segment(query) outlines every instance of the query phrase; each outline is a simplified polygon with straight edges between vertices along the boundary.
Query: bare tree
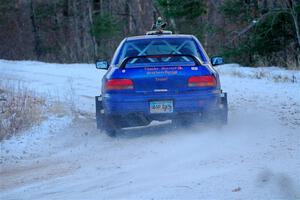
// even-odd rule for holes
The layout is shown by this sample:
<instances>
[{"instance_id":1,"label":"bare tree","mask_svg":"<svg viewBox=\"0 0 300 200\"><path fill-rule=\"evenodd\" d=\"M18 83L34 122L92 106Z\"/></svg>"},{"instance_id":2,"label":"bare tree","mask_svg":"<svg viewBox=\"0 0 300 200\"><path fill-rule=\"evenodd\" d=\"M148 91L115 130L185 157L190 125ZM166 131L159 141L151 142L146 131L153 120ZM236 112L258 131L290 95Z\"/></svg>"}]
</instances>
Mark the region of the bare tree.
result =
<instances>
[{"instance_id":1,"label":"bare tree","mask_svg":"<svg viewBox=\"0 0 300 200\"><path fill-rule=\"evenodd\" d=\"M273 15L273 22L278 15L278 14L285 13L291 15L293 22L296 34L297 42L299 49L300 47L300 31L298 19L299 18L298 14L296 10L296 7L300 2L296 0L280 0L279 4L278 4L272 8L267 12L261 15L261 16L254 20L240 31L234 31L233 33L237 34L235 35L229 43L231 43L237 39L238 38L250 31L257 23L262 22L267 18L267 16Z\"/></svg>"},{"instance_id":2,"label":"bare tree","mask_svg":"<svg viewBox=\"0 0 300 200\"><path fill-rule=\"evenodd\" d=\"M36 54L38 60L39 60L41 55L40 54L40 49L41 51L40 44L40 37L37 24L36 21L36 17L35 10L33 2L33 0L30 0L30 9L31 21L33 30L32 30L34 37L35 54Z\"/></svg>"},{"instance_id":3,"label":"bare tree","mask_svg":"<svg viewBox=\"0 0 300 200\"><path fill-rule=\"evenodd\" d=\"M281 2L284 8L285 12L291 15L293 19L294 27L295 25L296 36L298 44L299 49L300 47L300 33L298 19L298 14L296 10L297 4L299 7L300 2L296 0L281 0Z\"/></svg>"}]
</instances>

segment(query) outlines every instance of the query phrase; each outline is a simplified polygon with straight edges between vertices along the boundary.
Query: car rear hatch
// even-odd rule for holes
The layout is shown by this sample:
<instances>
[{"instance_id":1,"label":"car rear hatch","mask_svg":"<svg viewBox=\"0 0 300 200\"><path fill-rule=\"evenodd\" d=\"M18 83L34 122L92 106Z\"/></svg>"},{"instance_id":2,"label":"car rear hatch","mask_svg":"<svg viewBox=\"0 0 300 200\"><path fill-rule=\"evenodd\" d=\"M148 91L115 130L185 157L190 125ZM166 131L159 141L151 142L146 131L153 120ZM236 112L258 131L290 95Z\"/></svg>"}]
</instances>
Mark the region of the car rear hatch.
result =
<instances>
[{"instance_id":1,"label":"car rear hatch","mask_svg":"<svg viewBox=\"0 0 300 200\"><path fill-rule=\"evenodd\" d=\"M204 89L209 89L206 87L192 87L189 81L193 81L190 77L203 76L214 76L212 72L199 61L196 57L189 55L162 55L158 56L138 56L125 59L120 66L120 67L114 74L115 77L122 77L122 79L127 79L132 80L133 84L133 90L127 92L133 92L138 94L171 93L182 93L195 90ZM186 58L175 62L162 62L140 63L129 64L130 61L134 59L139 59L140 57L144 59L156 59L157 57L161 58L161 57L168 61L168 58Z\"/></svg>"}]
</instances>

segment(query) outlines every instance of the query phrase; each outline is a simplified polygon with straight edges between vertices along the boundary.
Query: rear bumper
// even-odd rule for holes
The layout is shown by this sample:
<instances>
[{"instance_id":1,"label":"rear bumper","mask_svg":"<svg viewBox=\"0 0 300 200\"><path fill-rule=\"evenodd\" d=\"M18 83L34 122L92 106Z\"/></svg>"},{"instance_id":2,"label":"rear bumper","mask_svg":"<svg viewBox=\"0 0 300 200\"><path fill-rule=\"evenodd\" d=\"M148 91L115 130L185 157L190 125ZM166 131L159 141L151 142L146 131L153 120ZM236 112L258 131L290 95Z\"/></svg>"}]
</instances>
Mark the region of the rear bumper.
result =
<instances>
[{"instance_id":1,"label":"rear bumper","mask_svg":"<svg viewBox=\"0 0 300 200\"><path fill-rule=\"evenodd\" d=\"M145 116L163 116L170 117L175 116L182 113L198 113L204 110L211 110L218 109L220 105L221 99L223 93L204 93L198 92L200 93L186 94L172 94L174 95L166 94L144 95L123 95L113 94L107 95L102 98L103 104L104 109L106 114L111 115L127 115L134 114L138 113ZM150 101L159 101L161 100L173 100L173 113L159 114L154 114L150 113Z\"/></svg>"}]
</instances>

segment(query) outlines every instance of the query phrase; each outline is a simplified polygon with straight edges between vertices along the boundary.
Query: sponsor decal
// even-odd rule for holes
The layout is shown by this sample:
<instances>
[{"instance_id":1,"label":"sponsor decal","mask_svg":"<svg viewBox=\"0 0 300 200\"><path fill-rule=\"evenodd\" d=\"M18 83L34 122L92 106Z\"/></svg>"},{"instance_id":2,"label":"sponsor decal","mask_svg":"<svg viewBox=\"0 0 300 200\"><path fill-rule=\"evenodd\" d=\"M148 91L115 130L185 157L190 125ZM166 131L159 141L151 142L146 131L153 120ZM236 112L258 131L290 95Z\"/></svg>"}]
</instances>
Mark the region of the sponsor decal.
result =
<instances>
[{"instance_id":1,"label":"sponsor decal","mask_svg":"<svg viewBox=\"0 0 300 200\"><path fill-rule=\"evenodd\" d=\"M178 74L179 69L180 70L183 70L183 67L179 66L175 66L173 67L149 67L143 68L148 72L145 74L152 75L162 75L160 74L173 75Z\"/></svg>"},{"instance_id":2,"label":"sponsor decal","mask_svg":"<svg viewBox=\"0 0 300 200\"><path fill-rule=\"evenodd\" d=\"M168 79L168 77L156 77L155 80L159 82L167 81Z\"/></svg>"}]
</instances>

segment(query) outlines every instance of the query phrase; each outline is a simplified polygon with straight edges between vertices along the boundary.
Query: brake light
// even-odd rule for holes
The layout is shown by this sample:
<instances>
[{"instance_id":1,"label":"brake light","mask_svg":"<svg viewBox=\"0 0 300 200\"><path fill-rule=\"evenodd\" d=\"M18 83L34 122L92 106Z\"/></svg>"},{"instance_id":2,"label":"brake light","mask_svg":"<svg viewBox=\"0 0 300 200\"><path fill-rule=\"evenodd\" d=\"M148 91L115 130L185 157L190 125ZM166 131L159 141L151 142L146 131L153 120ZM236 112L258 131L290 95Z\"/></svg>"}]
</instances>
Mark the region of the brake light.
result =
<instances>
[{"instance_id":1,"label":"brake light","mask_svg":"<svg viewBox=\"0 0 300 200\"><path fill-rule=\"evenodd\" d=\"M111 79L106 82L105 88L108 90L128 90L133 89L133 81L129 79Z\"/></svg>"},{"instance_id":2,"label":"brake light","mask_svg":"<svg viewBox=\"0 0 300 200\"><path fill-rule=\"evenodd\" d=\"M214 76L210 75L208 76L193 76L189 78L188 83L189 87L213 87L217 85L216 80Z\"/></svg>"}]
</instances>

